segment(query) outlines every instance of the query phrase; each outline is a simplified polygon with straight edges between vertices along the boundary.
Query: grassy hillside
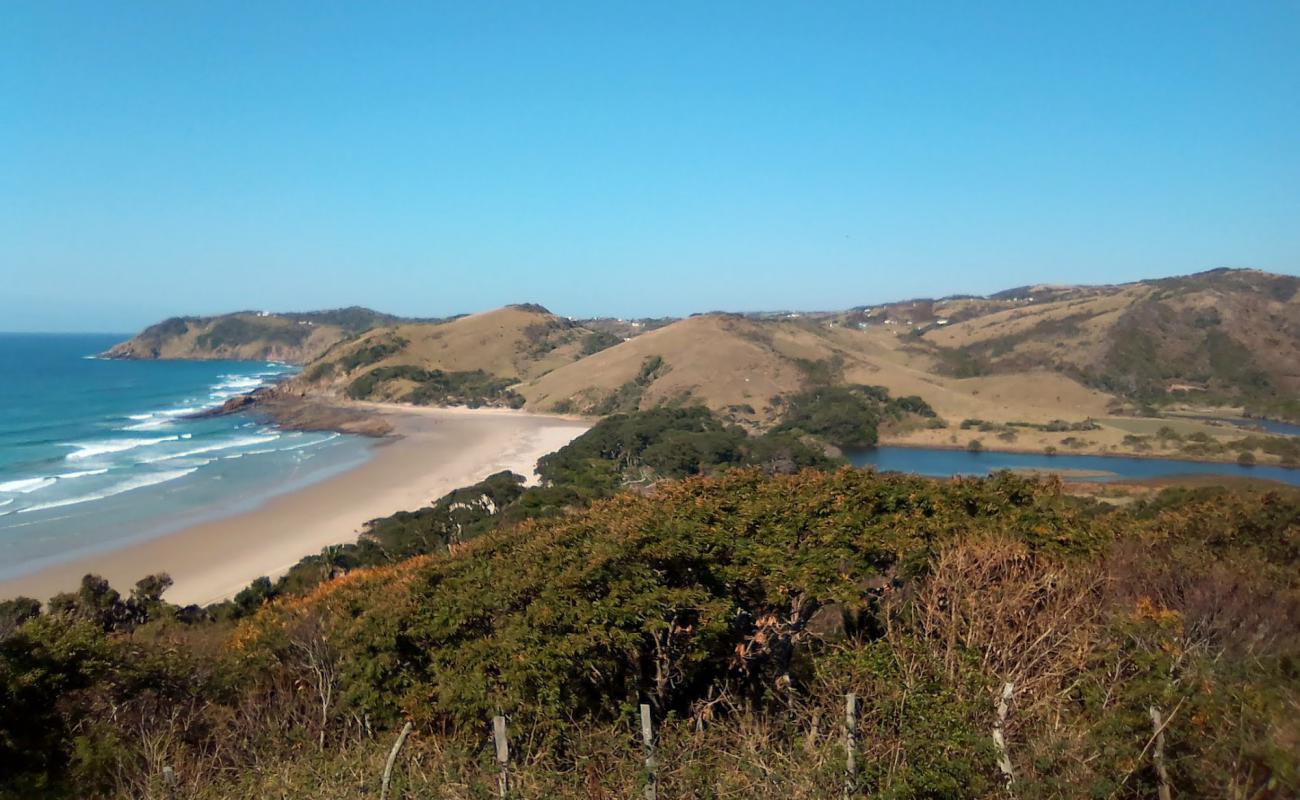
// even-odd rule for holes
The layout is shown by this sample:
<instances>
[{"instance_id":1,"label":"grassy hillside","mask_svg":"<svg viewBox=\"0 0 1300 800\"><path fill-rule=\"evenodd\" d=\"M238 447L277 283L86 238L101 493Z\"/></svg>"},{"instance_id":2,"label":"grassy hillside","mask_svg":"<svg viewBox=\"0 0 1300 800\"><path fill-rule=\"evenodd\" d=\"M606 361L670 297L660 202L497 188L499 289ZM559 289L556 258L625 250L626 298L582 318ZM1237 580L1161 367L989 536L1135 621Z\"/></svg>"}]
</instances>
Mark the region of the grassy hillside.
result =
<instances>
[{"instance_id":1,"label":"grassy hillside","mask_svg":"<svg viewBox=\"0 0 1300 800\"><path fill-rule=\"evenodd\" d=\"M608 345L612 337L592 331L534 305L516 305L440 323L404 324L375 329L331 348L305 368L298 384L308 388L343 394L355 399L392 400L422 403L453 403L473 401L512 404L514 395L508 389L517 382L536 377Z\"/></svg>"},{"instance_id":2,"label":"grassy hillside","mask_svg":"<svg viewBox=\"0 0 1300 800\"><path fill-rule=\"evenodd\" d=\"M921 397L935 413L935 418L893 420L880 430L884 441L902 444L1098 454L1137 454L1290 464L1298 457L1285 441L1246 436L1232 427L1160 418L1165 412L1226 406L1286 418L1297 374L1294 279L1246 271L1218 271L1198 276L1117 286L1083 287L1026 286L986 298L967 297L917 301L819 315L702 315L654 326L591 329L526 307L498 310L439 326L399 326L375 331L335 348L305 373L313 386L353 397L431 402L493 403L550 412L602 415L656 407L702 405L728 420L758 431L781 423L792 397L818 387L881 386L893 397Z\"/></svg>"},{"instance_id":3,"label":"grassy hillside","mask_svg":"<svg viewBox=\"0 0 1300 800\"><path fill-rule=\"evenodd\" d=\"M1239 432L1222 426L1170 421L1169 412L1228 412L1300 420L1300 279L1248 270L1217 270L1197 275L1112 286L1024 286L986 297L965 296L911 301L818 314L705 314L681 320L591 320L587 325L553 315L537 305L513 306L443 322L384 324L353 336L345 333L377 321L355 310L311 317L238 315L198 324L176 319L155 327L115 351L172 357L290 357L317 354L296 383L305 390L352 398L434 404L502 405L541 411L603 415L665 405L703 405L728 420L756 430L779 424L791 396L824 386L882 386L893 397L919 396L936 412L936 420L905 420L881 430L887 442L924 446L971 447L1106 454L1136 454L1291 463L1283 442L1243 440Z\"/></svg>"},{"instance_id":4,"label":"grassy hillside","mask_svg":"<svg viewBox=\"0 0 1300 800\"><path fill-rule=\"evenodd\" d=\"M514 789L520 797L637 797L644 782L635 704L650 703L657 723L661 797L823 798L842 794L844 694L862 698L855 798L1151 797L1164 774L1176 797L1294 797L1300 789L1296 664L1300 657L1300 499L1293 493L1169 492L1119 511L1062 495L1059 485L1008 476L944 482L850 470L772 476L752 468L661 484L649 493L623 493L570 512L517 522L507 481L450 497L429 509L446 531L474 525L483 535L446 551L364 569L330 568L316 587L272 600L252 594L236 624L165 605L165 581L145 581L126 599L92 579L42 613L23 603L0 606L0 797L163 797L162 765L173 767L183 797L372 797L397 730L408 720L416 731L395 760L392 796L492 797L496 779L487 727L493 714L510 719ZM998 698L1011 685L1004 739L1015 780L1006 788L993 735ZM1153 750L1152 707L1163 715L1161 762Z\"/></svg>"},{"instance_id":5,"label":"grassy hillside","mask_svg":"<svg viewBox=\"0 0 1300 800\"><path fill-rule=\"evenodd\" d=\"M700 403L739 422L763 426L780 419L786 398L814 386L855 384L883 386L896 396L920 395L942 416L949 419L1012 417L1044 422L1064 415L1075 419L1104 414L1110 398L1062 375L1040 371L1020 377L1018 390L990 391L985 382L956 379L940 374L938 360L915 350L911 343L892 334L813 320L759 320L733 315L705 315L683 320L638 336L517 387L531 408L598 413L649 407L662 403Z\"/></svg>"},{"instance_id":6,"label":"grassy hillside","mask_svg":"<svg viewBox=\"0 0 1300 800\"><path fill-rule=\"evenodd\" d=\"M390 325L400 321L397 317L357 307L319 312L271 314L263 312L240 312L212 317L176 317L149 327L136 336L111 348L105 355L114 358L153 359L229 359L274 360L292 363L304 363L318 356L339 341L379 325Z\"/></svg>"},{"instance_id":7,"label":"grassy hillside","mask_svg":"<svg viewBox=\"0 0 1300 800\"><path fill-rule=\"evenodd\" d=\"M988 375L1044 368L1077 378L1088 385L1139 405L1187 403L1237 406L1277 416L1296 416L1295 397L1300 390L1300 279L1248 270L1220 270L1194 275L1119 286L1053 290L1034 295L1026 289L968 316L969 300L936 307L931 317L914 322L918 342L938 361L943 372L956 376ZM948 325L938 327L933 320L940 314L952 314Z\"/></svg>"}]
</instances>

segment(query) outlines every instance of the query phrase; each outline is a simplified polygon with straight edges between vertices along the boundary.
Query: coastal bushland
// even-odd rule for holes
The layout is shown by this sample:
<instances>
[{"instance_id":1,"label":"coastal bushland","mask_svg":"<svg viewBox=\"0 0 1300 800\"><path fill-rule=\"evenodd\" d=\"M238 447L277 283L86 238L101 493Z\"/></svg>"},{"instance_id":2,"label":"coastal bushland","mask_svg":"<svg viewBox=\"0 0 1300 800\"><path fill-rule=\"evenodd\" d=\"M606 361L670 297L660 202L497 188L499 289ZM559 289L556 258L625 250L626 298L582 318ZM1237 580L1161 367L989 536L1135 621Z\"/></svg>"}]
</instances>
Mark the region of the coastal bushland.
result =
<instances>
[{"instance_id":1,"label":"coastal bushland","mask_svg":"<svg viewBox=\"0 0 1300 800\"><path fill-rule=\"evenodd\" d=\"M447 371L401 365L374 368L351 381L344 392L350 399L396 399L417 405L464 405L472 408L491 406L521 407L524 402L522 397L509 388L517 381L494 377L481 370L459 371ZM394 386L403 387L394 395Z\"/></svg>"},{"instance_id":2,"label":"coastal bushland","mask_svg":"<svg viewBox=\"0 0 1300 800\"><path fill-rule=\"evenodd\" d=\"M620 797L634 795L643 779L633 723L636 703L651 703L659 724L660 792L673 796L825 797L841 791L843 754L838 722L848 690L863 698L860 770L854 793L892 797L1147 797L1162 780L1152 756L1152 707L1164 715L1162 766L1178 797L1296 796L1300 644L1300 497L1283 491L1170 490L1120 510L1063 494L1059 482L1010 476L944 482L848 469L777 474L750 467L662 482L648 491L623 491L561 514L510 522L506 513L523 493L514 477L494 476L474 510L470 491L433 504L486 530L446 551L336 572L304 592L259 598L240 619L189 612L164 603L165 578L147 580L126 600L93 579L42 613L28 601L0 606L0 754L7 797L162 797L161 766L173 767L183 797L290 796L346 797L373 792L395 730L409 720L417 731L399 761L394 796L481 796L495 783L485 723L504 712L516 734L515 790L524 797ZM992 735L999 694L1013 686L1004 738L1014 777L1008 791Z\"/></svg>"}]
</instances>

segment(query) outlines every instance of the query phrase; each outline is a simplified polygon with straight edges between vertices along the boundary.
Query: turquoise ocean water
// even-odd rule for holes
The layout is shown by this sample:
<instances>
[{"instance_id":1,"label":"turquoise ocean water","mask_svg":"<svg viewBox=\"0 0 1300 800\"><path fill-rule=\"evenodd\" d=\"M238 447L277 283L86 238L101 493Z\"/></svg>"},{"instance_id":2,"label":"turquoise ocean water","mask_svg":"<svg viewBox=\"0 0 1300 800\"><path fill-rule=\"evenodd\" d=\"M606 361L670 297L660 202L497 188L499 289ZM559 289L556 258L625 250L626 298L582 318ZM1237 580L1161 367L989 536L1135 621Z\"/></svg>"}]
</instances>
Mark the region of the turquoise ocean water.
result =
<instances>
[{"instance_id":1,"label":"turquoise ocean water","mask_svg":"<svg viewBox=\"0 0 1300 800\"><path fill-rule=\"evenodd\" d=\"M60 560L79 557L232 513L252 509L270 497L332 475L363 462L370 452L365 440L336 434L277 431L243 416L190 420L184 415L221 404L224 400L292 372L288 365L263 362L123 361L99 359L94 356L125 336L0 334L0 579L26 573Z\"/></svg>"}]
</instances>

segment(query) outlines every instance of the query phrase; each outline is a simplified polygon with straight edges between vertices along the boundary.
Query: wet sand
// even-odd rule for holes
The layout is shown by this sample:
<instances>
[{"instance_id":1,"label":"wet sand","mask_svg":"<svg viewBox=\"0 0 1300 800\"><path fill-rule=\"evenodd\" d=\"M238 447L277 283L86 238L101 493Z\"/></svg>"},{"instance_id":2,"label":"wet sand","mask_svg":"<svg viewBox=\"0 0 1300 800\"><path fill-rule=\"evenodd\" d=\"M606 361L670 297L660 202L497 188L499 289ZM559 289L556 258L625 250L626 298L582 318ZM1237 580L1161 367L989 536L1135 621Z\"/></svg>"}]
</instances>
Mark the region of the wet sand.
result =
<instances>
[{"instance_id":1,"label":"wet sand","mask_svg":"<svg viewBox=\"0 0 1300 800\"><path fill-rule=\"evenodd\" d=\"M44 600L61 591L73 590L87 572L102 575L123 594L141 577L165 571L176 581L165 597L176 604L207 604L231 597L259 576L277 577L304 557L331 545L354 541L367 521L403 510L415 510L453 489L475 483L493 473L508 469L533 479L536 459L560 448L590 427L589 421L497 409L441 409L378 404L354 404L386 417L397 436L377 442L371 459L355 469L270 500L257 509L188 528L177 532L0 582L0 599L23 594Z\"/></svg>"}]
</instances>

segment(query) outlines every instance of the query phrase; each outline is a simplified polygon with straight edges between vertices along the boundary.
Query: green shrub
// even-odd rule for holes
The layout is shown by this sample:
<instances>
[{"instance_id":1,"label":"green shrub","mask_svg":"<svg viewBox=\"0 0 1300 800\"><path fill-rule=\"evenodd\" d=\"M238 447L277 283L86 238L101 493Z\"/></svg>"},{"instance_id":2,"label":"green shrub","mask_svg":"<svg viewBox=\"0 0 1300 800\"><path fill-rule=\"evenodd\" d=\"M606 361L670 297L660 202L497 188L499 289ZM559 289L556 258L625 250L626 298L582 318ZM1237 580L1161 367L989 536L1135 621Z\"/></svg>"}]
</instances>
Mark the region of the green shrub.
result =
<instances>
[{"instance_id":1,"label":"green shrub","mask_svg":"<svg viewBox=\"0 0 1300 800\"><path fill-rule=\"evenodd\" d=\"M838 447L873 447L877 441L877 426L881 417L880 402L859 387L824 387L810 390L787 398L785 412L779 425L774 429L778 432L798 432L818 437Z\"/></svg>"},{"instance_id":2,"label":"green shrub","mask_svg":"<svg viewBox=\"0 0 1300 800\"><path fill-rule=\"evenodd\" d=\"M373 397L385 384L394 381L409 381L419 384L405 395L404 400L417 405L465 405L472 407L487 405L522 407L525 399L509 388L517 381L494 377L481 370L454 372L430 370L408 365L397 365L376 368L354 379L346 389L347 396L353 399L365 399Z\"/></svg>"},{"instance_id":3,"label":"green shrub","mask_svg":"<svg viewBox=\"0 0 1300 800\"><path fill-rule=\"evenodd\" d=\"M589 334L582 339L582 347L581 352L582 356L592 355L622 342L621 338L609 333L596 331Z\"/></svg>"},{"instance_id":4,"label":"green shrub","mask_svg":"<svg viewBox=\"0 0 1300 800\"><path fill-rule=\"evenodd\" d=\"M921 566L934 544L974 530L1013 531L1034 549L1091 551L1104 541L1099 530L1069 502L1042 484L1009 476L943 485L904 476L879 476L852 470L770 478L756 469L666 484L647 497L625 493L580 513L529 523L479 539L471 557L430 561L414 579L409 613L368 633L350 616L337 620L355 637L341 657L355 681L363 681L373 655L399 643L406 655L392 685L407 688L400 699L391 694L370 712L388 717L399 708L425 722L475 725L499 710L551 730L580 718L606 718L637 698L649 698L659 710L684 709L724 682L759 698L790 665L791 652L779 642L794 633L766 615L803 619L832 600L868 611L859 585L873 576L902 575Z\"/></svg>"}]
</instances>

